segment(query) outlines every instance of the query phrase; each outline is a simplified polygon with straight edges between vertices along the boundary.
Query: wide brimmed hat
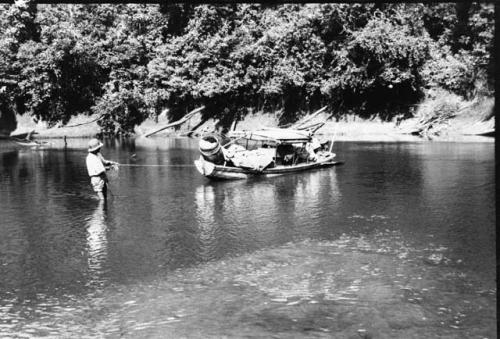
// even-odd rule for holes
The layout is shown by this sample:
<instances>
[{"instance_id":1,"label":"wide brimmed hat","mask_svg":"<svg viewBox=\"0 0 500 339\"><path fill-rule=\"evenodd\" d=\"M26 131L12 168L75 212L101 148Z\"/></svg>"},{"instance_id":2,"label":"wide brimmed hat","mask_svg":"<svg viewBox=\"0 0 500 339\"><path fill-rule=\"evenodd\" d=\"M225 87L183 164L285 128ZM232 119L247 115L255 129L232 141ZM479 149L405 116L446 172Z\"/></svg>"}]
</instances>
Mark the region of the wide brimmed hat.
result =
<instances>
[{"instance_id":1,"label":"wide brimmed hat","mask_svg":"<svg viewBox=\"0 0 500 339\"><path fill-rule=\"evenodd\" d=\"M101 148L104 145L97 139L91 139L88 144L88 152L93 152Z\"/></svg>"}]
</instances>

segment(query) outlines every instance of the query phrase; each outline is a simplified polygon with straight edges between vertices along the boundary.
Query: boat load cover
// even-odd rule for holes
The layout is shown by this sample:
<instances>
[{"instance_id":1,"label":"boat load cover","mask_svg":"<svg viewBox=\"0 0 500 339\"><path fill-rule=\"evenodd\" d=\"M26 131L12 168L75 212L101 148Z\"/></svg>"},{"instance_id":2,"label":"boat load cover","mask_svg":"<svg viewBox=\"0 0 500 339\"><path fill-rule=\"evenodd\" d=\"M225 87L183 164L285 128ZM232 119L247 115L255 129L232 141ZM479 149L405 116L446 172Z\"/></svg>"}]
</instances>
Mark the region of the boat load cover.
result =
<instances>
[{"instance_id":1,"label":"boat load cover","mask_svg":"<svg viewBox=\"0 0 500 339\"><path fill-rule=\"evenodd\" d=\"M272 163L275 152L273 149L267 149L261 148L254 150L245 150L237 149L238 145L231 145L236 147L231 147L226 151L224 153L226 159L230 160L237 167L246 168L259 171L263 170L267 167Z\"/></svg>"},{"instance_id":2,"label":"boat load cover","mask_svg":"<svg viewBox=\"0 0 500 339\"><path fill-rule=\"evenodd\" d=\"M262 141L271 140L279 141L281 143L290 143L305 142L310 140L311 136L309 132L301 130L287 129L273 128L264 129L255 131L246 131L235 133L233 131L232 137L243 137L250 140Z\"/></svg>"}]
</instances>

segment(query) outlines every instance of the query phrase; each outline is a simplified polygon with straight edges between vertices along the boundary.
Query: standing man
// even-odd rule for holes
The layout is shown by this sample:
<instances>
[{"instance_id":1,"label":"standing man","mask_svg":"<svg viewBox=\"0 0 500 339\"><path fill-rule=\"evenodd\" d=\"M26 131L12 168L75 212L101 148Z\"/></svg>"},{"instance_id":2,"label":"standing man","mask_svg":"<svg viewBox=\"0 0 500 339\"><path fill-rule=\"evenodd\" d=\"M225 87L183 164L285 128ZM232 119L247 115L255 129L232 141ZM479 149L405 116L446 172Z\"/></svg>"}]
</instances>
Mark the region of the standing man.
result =
<instances>
[{"instance_id":1,"label":"standing man","mask_svg":"<svg viewBox=\"0 0 500 339\"><path fill-rule=\"evenodd\" d=\"M109 166L118 165L118 163L104 159L100 151L103 145L98 139L90 139L88 146L88 154L86 158L86 165L93 189L101 200L105 200L107 197L107 184L108 180L106 174L106 170L111 167Z\"/></svg>"}]
</instances>

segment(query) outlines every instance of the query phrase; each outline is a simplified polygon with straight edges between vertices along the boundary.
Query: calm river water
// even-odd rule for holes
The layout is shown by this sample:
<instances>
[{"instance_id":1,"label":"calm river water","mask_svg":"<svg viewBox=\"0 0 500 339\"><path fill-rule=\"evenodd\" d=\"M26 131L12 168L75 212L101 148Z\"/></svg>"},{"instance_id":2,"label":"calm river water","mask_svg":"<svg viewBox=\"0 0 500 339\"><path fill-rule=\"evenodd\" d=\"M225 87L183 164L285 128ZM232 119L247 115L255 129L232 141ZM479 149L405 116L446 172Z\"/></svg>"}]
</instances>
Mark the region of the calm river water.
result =
<instances>
[{"instance_id":1,"label":"calm river water","mask_svg":"<svg viewBox=\"0 0 500 339\"><path fill-rule=\"evenodd\" d=\"M84 164L87 140L70 140L66 149L58 139L42 149L20 148L4 143L0 148L0 337L163 337L180 338L233 337L446 338L496 338L495 179L494 142L456 143L441 142L385 143L336 142L334 150L346 164L337 167L267 179L213 183L199 175L192 163L198 156L196 141L188 139L141 139L124 141L107 141L103 150L105 157L122 163L149 166L123 166L109 178L111 193L106 205L98 203L91 189Z\"/></svg>"}]
</instances>

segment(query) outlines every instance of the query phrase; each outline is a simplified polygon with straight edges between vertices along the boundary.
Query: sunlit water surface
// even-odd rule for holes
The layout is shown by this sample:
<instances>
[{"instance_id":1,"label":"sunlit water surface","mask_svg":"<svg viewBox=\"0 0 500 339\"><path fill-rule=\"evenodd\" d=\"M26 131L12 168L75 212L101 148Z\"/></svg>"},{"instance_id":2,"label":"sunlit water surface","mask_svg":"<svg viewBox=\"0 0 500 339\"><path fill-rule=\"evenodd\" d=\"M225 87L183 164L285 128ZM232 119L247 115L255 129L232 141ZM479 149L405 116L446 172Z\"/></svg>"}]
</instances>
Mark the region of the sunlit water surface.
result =
<instances>
[{"instance_id":1,"label":"sunlit water surface","mask_svg":"<svg viewBox=\"0 0 500 339\"><path fill-rule=\"evenodd\" d=\"M227 336L328 337L335 333L346 338L353 335L380 337L449 337L488 338L496 337L495 240L495 184L494 143L482 143L335 143L335 150L343 166L266 179L213 183L199 175L192 163L198 156L195 141L188 139L141 139L107 142L103 152L107 158L135 166L122 166L110 175L110 195L106 206L98 202L91 189L84 164L87 140L69 140L66 148L58 139L42 148L20 148L5 143L0 146L0 336L96 337L214 337Z\"/></svg>"}]
</instances>

